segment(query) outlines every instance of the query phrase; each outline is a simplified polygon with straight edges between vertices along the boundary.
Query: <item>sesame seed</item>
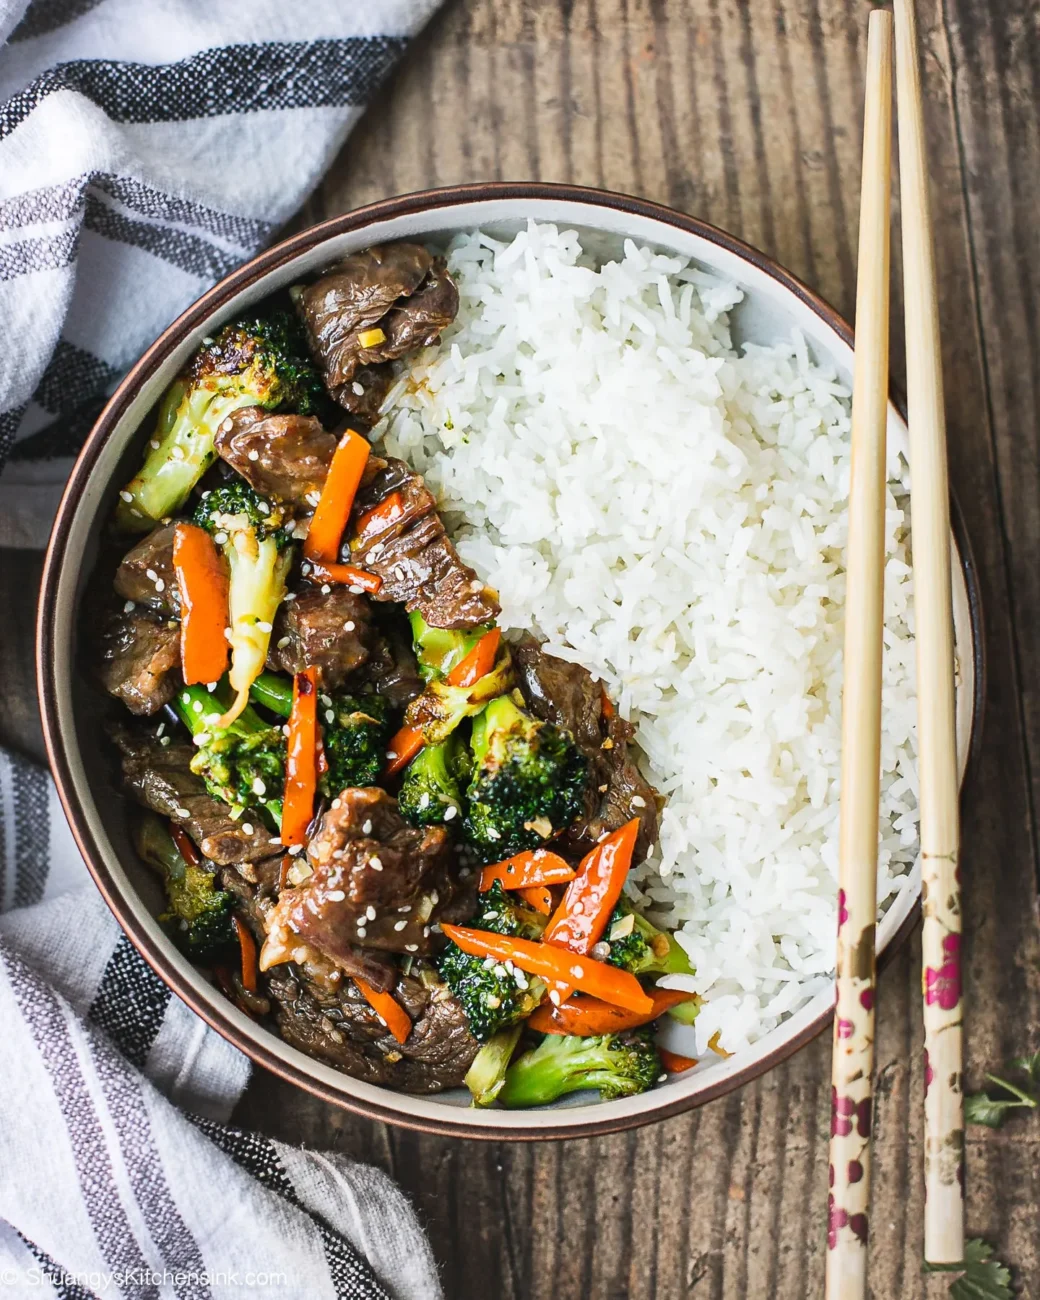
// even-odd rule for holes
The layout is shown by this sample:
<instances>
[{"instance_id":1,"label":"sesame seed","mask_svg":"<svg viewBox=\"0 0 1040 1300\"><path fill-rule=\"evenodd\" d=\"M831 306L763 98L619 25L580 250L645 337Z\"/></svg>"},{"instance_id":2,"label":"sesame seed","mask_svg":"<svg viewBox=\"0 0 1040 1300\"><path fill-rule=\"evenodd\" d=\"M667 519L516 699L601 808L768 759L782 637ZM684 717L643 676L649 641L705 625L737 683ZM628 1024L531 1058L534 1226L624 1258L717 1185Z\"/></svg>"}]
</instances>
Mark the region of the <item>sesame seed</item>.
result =
<instances>
[{"instance_id":1,"label":"sesame seed","mask_svg":"<svg viewBox=\"0 0 1040 1300\"><path fill-rule=\"evenodd\" d=\"M158 440L153 439L148 443L151 449L155 450L159 449L160 445Z\"/></svg>"},{"instance_id":2,"label":"sesame seed","mask_svg":"<svg viewBox=\"0 0 1040 1300\"><path fill-rule=\"evenodd\" d=\"M171 742L171 736L163 736L160 740L160 744L164 747L168 746Z\"/></svg>"},{"instance_id":3,"label":"sesame seed","mask_svg":"<svg viewBox=\"0 0 1040 1300\"><path fill-rule=\"evenodd\" d=\"M451 805L446 808L444 815L444 821L451 821L457 814L458 809L455 805Z\"/></svg>"},{"instance_id":4,"label":"sesame seed","mask_svg":"<svg viewBox=\"0 0 1040 1300\"><path fill-rule=\"evenodd\" d=\"M334 810L338 809L342 803L341 798L337 797L332 801L331 808Z\"/></svg>"},{"instance_id":5,"label":"sesame seed","mask_svg":"<svg viewBox=\"0 0 1040 1300\"><path fill-rule=\"evenodd\" d=\"M378 554L374 547L367 552L365 557L366 563L371 564L375 562Z\"/></svg>"},{"instance_id":6,"label":"sesame seed","mask_svg":"<svg viewBox=\"0 0 1040 1300\"><path fill-rule=\"evenodd\" d=\"M208 732L203 731L196 734L193 738L193 743L197 746L201 747L209 742L210 736Z\"/></svg>"},{"instance_id":7,"label":"sesame seed","mask_svg":"<svg viewBox=\"0 0 1040 1300\"><path fill-rule=\"evenodd\" d=\"M501 836L499 831L493 827L488 827L487 832L488 838L494 841L500 840Z\"/></svg>"},{"instance_id":8,"label":"sesame seed","mask_svg":"<svg viewBox=\"0 0 1040 1300\"><path fill-rule=\"evenodd\" d=\"M357 585L351 585L348 589L352 595L353 594L358 595L363 594L363 588Z\"/></svg>"},{"instance_id":9,"label":"sesame seed","mask_svg":"<svg viewBox=\"0 0 1040 1300\"><path fill-rule=\"evenodd\" d=\"M491 910L484 913L484 920L492 920L498 918L500 914L497 910Z\"/></svg>"},{"instance_id":10,"label":"sesame seed","mask_svg":"<svg viewBox=\"0 0 1040 1300\"><path fill-rule=\"evenodd\" d=\"M214 712L205 716L204 719L207 725L214 725L219 722L221 714Z\"/></svg>"},{"instance_id":11,"label":"sesame seed","mask_svg":"<svg viewBox=\"0 0 1040 1300\"><path fill-rule=\"evenodd\" d=\"M408 922L404 920L400 920L394 923L394 930L398 932L403 931L407 926Z\"/></svg>"},{"instance_id":12,"label":"sesame seed","mask_svg":"<svg viewBox=\"0 0 1040 1300\"><path fill-rule=\"evenodd\" d=\"M399 913L409 913L412 909L411 905L402 905L397 909Z\"/></svg>"},{"instance_id":13,"label":"sesame seed","mask_svg":"<svg viewBox=\"0 0 1040 1300\"><path fill-rule=\"evenodd\" d=\"M163 734L166 726L165 722L161 722L158 726L155 735L160 738Z\"/></svg>"},{"instance_id":14,"label":"sesame seed","mask_svg":"<svg viewBox=\"0 0 1040 1300\"><path fill-rule=\"evenodd\" d=\"M356 932L358 939L364 939L367 935L367 931L364 926L359 924L358 928Z\"/></svg>"},{"instance_id":15,"label":"sesame seed","mask_svg":"<svg viewBox=\"0 0 1040 1300\"><path fill-rule=\"evenodd\" d=\"M124 606L124 613L129 613L133 611L135 607L135 603L129 599Z\"/></svg>"},{"instance_id":16,"label":"sesame seed","mask_svg":"<svg viewBox=\"0 0 1040 1300\"><path fill-rule=\"evenodd\" d=\"M375 907L370 904L366 909L366 915L368 920L373 921L375 920L377 915Z\"/></svg>"},{"instance_id":17,"label":"sesame seed","mask_svg":"<svg viewBox=\"0 0 1040 1300\"><path fill-rule=\"evenodd\" d=\"M259 796L263 796L266 792L266 785L262 778L256 777L252 783L252 792Z\"/></svg>"},{"instance_id":18,"label":"sesame seed","mask_svg":"<svg viewBox=\"0 0 1040 1300\"><path fill-rule=\"evenodd\" d=\"M383 865L380 858L376 856L374 856L369 859L369 864L372 870L379 871L383 871Z\"/></svg>"},{"instance_id":19,"label":"sesame seed","mask_svg":"<svg viewBox=\"0 0 1040 1300\"><path fill-rule=\"evenodd\" d=\"M243 832L247 835L252 835L254 832L254 828L252 823L248 822L243 822L242 827Z\"/></svg>"},{"instance_id":20,"label":"sesame seed","mask_svg":"<svg viewBox=\"0 0 1040 1300\"><path fill-rule=\"evenodd\" d=\"M293 856L298 855L302 851L303 845L293 845L288 847L288 853Z\"/></svg>"},{"instance_id":21,"label":"sesame seed","mask_svg":"<svg viewBox=\"0 0 1040 1300\"><path fill-rule=\"evenodd\" d=\"M321 593L326 595L330 594L331 590L331 584L326 583L321 586Z\"/></svg>"},{"instance_id":22,"label":"sesame seed","mask_svg":"<svg viewBox=\"0 0 1040 1300\"><path fill-rule=\"evenodd\" d=\"M420 798L418 807L420 811L425 809L429 806L430 800L430 796L428 792L423 792Z\"/></svg>"},{"instance_id":23,"label":"sesame seed","mask_svg":"<svg viewBox=\"0 0 1040 1300\"><path fill-rule=\"evenodd\" d=\"M389 760L395 760L398 756L396 752L391 750L386 750L386 758Z\"/></svg>"},{"instance_id":24,"label":"sesame seed","mask_svg":"<svg viewBox=\"0 0 1040 1300\"><path fill-rule=\"evenodd\" d=\"M337 889L328 891L326 896L328 900L337 902L345 900L345 891Z\"/></svg>"},{"instance_id":25,"label":"sesame seed","mask_svg":"<svg viewBox=\"0 0 1040 1300\"><path fill-rule=\"evenodd\" d=\"M573 965L571 968L571 974L577 979L583 978L584 974L584 968L580 965Z\"/></svg>"},{"instance_id":26,"label":"sesame seed","mask_svg":"<svg viewBox=\"0 0 1040 1300\"><path fill-rule=\"evenodd\" d=\"M228 534L224 531L218 531L214 536L214 540L217 544L224 545L228 540Z\"/></svg>"},{"instance_id":27,"label":"sesame seed","mask_svg":"<svg viewBox=\"0 0 1040 1300\"><path fill-rule=\"evenodd\" d=\"M352 384L352 392L357 396L363 396L365 391L360 382L354 381Z\"/></svg>"},{"instance_id":28,"label":"sesame seed","mask_svg":"<svg viewBox=\"0 0 1040 1300\"><path fill-rule=\"evenodd\" d=\"M428 938L430 934L430 928L428 925L423 927L423 932L424 938Z\"/></svg>"},{"instance_id":29,"label":"sesame seed","mask_svg":"<svg viewBox=\"0 0 1040 1300\"><path fill-rule=\"evenodd\" d=\"M667 1073L663 1073L657 1077L657 1082L660 1083L665 1082L668 1077Z\"/></svg>"},{"instance_id":30,"label":"sesame seed","mask_svg":"<svg viewBox=\"0 0 1040 1300\"><path fill-rule=\"evenodd\" d=\"M394 570L395 574L400 581L405 581L407 575L403 565L398 564Z\"/></svg>"},{"instance_id":31,"label":"sesame seed","mask_svg":"<svg viewBox=\"0 0 1040 1300\"><path fill-rule=\"evenodd\" d=\"M257 629L263 633L270 633L272 630L272 625L270 622L263 620L258 620L256 624Z\"/></svg>"},{"instance_id":32,"label":"sesame seed","mask_svg":"<svg viewBox=\"0 0 1040 1300\"><path fill-rule=\"evenodd\" d=\"M276 845L280 846L283 842L279 836L272 836L269 841L272 845Z\"/></svg>"},{"instance_id":33,"label":"sesame seed","mask_svg":"<svg viewBox=\"0 0 1040 1300\"><path fill-rule=\"evenodd\" d=\"M362 826L363 834L368 835L372 832L372 822L370 819L366 819Z\"/></svg>"},{"instance_id":34,"label":"sesame seed","mask_svg":"<svg viewBox=\"0 0 1040 1300\"><path fill-rule=\"evenodd\" d=\"M154 569L150 568L146 570L146 576L150 581L154 583L157 579L157 575Z\"/></svg>"},{"instance_id":35,"label":"sesame seed","mask_svg":"<svg viewBox=\"0 0 1040 1300\"><path fill-rule=\"evenodd\" d=\"M632 806L638 808L646 808L646 802L644 798L638 795L633 795L630 802Z\"/></svg>"},{"instance_id":36,"label":"sesame seed","mask_svg":"<svg viewBox=\"0 0 1040 1300\"><path fill-rule=\"evenodd\" d=\"M355 625L354 621L349 620L344 623L344 630L348 632L355 630Z\"/></svg>"},{"instance_id":37,"label":"sesame seed","mask_svg":"<svg viewBox=\"0 0 1040 1300\"><path fill-rule=\"evenodd\" d=\"M185 460L185 453L183 448L176 444L171 450L171 458L177 460Z\"/></svg>"},{"instance_id":38,"label":"sesame seed","mask_svg":"<svg viewBox=\"0 0 1040 1300\"><path fill-rule=\"evenodd\" d=\"M296 593L292 592L287 592L283 598L283 602L288 602L293 601L297 598Z\"/></svg>"},{"instance_id":39,"label":"sesame seed","mask_svg":"<svg viewBox=\"0 0 1040 1300\"><path fill-rule=\"evenodd\" d=\"M196 700L192 702L192 709L194 713L201 714L203 710L203 705L201 701Z\"/></svg>"},{"instance_id":40,"label":"sesame seed","mask_svg":"<svg viewBox=\"0 0 1040 1300\"><path fill-rule=\"evenodd\" d=\"M554 1006L559 1006L561 1002L561 998L559 992L555 989L551 989L549 992L549 997Z\"/></svg>"},{"instance_id":41,"label":"sesame seed","mask_svg":"<svg viewBox=\"0 0 1040 1300\"><path fill-rule=\"evenodd\" d=\"M418 944L411 944L406 946L406 951L411 952L418 952Z\"/></svg>"},{"instance_id":42,"label":"sesame seed","mask_svg":"<svg viewBox=\"0 0 1040 1300\"><path fill-rule=\"evenodd\" d=\"M228 432L232 429L233 425L232 419L229 417L222 422L221 428L224 432Z\"/></svg>"},{"instance_id":43,"label":"sesame seed","mask_svg":"<svg viewBox=\"0 0 1040 1300\"><path fill-rule=\"evenodd\" d=\"M233 633L231 628L227 627L224 631L224 635L226 640L231 641Z\"/></svg>"},{"instance_id":44,"label":"sesame seed","mask_svg":"<svg viewBox=\"0 0 1040 1300\"><path fill-rule=\"evenodd\" d=\"M257 507L262 514L270 514L270 506L267 502L261 501L257 501Z\"/></svg>"},{"instance_id":45,"label":"sesame seed","mask_svg":"<svg viewBox=\"0 0 1040 1300\"><path fill-rule=\"evenodd\" d=\"M155 589L158 593L162 593L165 589L165 583L163 579L156 579L154 585Z\"/></svg>"},{"instance_id":46,"label":"sesame seed","mask_svg":"<svg viewBox=\"0 0 1040 1300\"><path fill-rule=\"evenodd\" d=\"M190 810L181 806L180 808L175 809L176 816L186 819L191 817Z\"/></svg>"},{"instance_id":47,"label":"sesame seed","mask_svg":"<svg viewBox=\"0 0 1040 1300\"><path fill-rule=\"evenodd\" d=\"M276 646L278 649L282 649L289 645L291 638L287 634L276 641Z\"/></svg>"},{"instance_id":48,"label":"sesame seed","mask_svg":"<svg viewBox=\"0 0 1040 1300\"><path fill-rule=\"evenodd\" d=\"M130 503L133 499L132 494L126 490L122 490L119 494L121 499L126 503Z\"/></svg>"},{"instance_id":49,"label":"sesame seed","mask_svg":"<svg viewBox=\"0 0 1040 1300\"><path fill-rule=\"evenodd\" d=\"M253 462L259 461L259 452L255 449L251 449L248 454L248 459Z\"/></svg>"},{"instance_id":50,"label":"sesame seed","mask_svg":"<svg viewBox=\"0 0 1040 1300\"><path fill-rule=\"evenodd\" d=\"M131 515L137 518L141 518L142 516L140 511L135 507L131 507L130 512Z\"/></svg>"},{"instance_id":51,"label":"sesame seed","mask_svg":"<svg viewBox=\"0 0 1040 1300\"><path fill-rule=\"evenodd\" d=\"M287 738L289 735L289 728L288 724L283 724L281 729L283 735Z\"/></svg>"}]
</instances>

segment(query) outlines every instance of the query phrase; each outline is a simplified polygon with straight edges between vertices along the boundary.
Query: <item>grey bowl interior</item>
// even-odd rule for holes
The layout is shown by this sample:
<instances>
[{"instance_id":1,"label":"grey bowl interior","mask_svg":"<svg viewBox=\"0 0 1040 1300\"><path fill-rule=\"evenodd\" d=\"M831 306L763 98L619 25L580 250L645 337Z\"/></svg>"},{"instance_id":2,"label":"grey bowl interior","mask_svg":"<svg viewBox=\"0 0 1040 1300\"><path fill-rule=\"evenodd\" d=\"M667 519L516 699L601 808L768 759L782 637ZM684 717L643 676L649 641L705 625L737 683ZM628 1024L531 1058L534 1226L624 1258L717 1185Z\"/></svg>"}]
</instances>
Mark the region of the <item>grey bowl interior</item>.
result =
<instances>
[{"instance_id":1,"label":"grey bowl interior","mask_svg":"<svg viewBox=\"0 0 1040 1300\"><path fill-rule=\"evenodd\" d=\"M589 248L610 257L628 237L692 257L705 269L738 281L746 297L731 316L735 342L773 343L799 328L817 359L832 364L847 381L851 375L851 349L846 327L823 303L764 259L714 231L663 210L592 193L532 186L464 191L390 202L331 222L267 253L217 287L176 322L133 370L103 414L70 482L51 544L41 612L41 683L49 748L70 821L100 886L134 941L176 992L255 1059L333 1101L394 1122L475 1136L550 1137L626 1126L697 1104L739 1085L787 1055L821 1029L829 1019L830 997L818 997L746 1051L727 1060L713 1058L640 1097L603 1103L590 1093L538 1112L474 1111L462 1092L421 1099L357 1082L297 1052L238 1011L177 953L153 919L161 907L161 890L129 845L125 802L115 789L116 762L102 736L104 720L120 712L88 683L77 666L82 601L100 550L102 529L119 489L139 463L151 408L200 339L233 315L352 250L385 239L412 237L443 244L458 230L479 226L501 236L513 233L532 217L577 227ZM958 742L963 771L972 730L976 690L972 605L960 555L954 569L958 667ZM877 939L881 951L907 926L916 900L906 895L883 918ZM906 427L894 403L889 405L889 440L905 450ZM676 1025L668 1030L670 1047L693 1053L688 1031Z\"/></svg>"}]
</instances>

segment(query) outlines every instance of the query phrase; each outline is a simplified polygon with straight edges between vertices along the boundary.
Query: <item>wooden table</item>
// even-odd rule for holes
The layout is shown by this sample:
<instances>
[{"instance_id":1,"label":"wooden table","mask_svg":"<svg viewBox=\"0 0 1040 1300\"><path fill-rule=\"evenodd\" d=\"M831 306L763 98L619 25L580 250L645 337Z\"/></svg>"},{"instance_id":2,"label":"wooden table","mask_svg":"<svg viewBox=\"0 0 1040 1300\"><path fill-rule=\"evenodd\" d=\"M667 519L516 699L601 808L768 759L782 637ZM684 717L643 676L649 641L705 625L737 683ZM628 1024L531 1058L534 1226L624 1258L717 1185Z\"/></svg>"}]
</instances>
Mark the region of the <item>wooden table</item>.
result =
<instances>
[{"instance_id":1,"label":"wooden table","mask_svg":"<svg viewBox=\"0 0 1040 1300\"><path fill-rule=\"evenodd\" d=\"M449 0L355 132L298 226L393 193L467 180L537 178L617 188L659 200L714 222L767 251L852 316L866 4L838 0ZM1040 124L1040 18L1032 0L919 0L944 337L952 480L966 515L985 607L988 678L984 745L964 806L968 1084L1040 1041L1040 933L1037 926L1035 802L1040 791L1040 520L1037 461L1040 442ZM422 1137L345 1115L258 1071L236 1119L287 1140L340 1149L388 1170L413 1197L431 1234L449 1297L597 1300L630 1296L802 1300L822 1294L828 1119L829 1044L825 1036L756 1084L693 1113L634 1132L595 1140L510 1146ZM916 935L886 969L880 984L872 1282L877 1299L947 1295L948 1279L922 1277L920 944ZM1022 1296L1040 1296L1040 1117L1030 1116L995 1132L973 1127L968 1136L968 1226L1016 1265ZM25 616L0 620L0 736L35 751L40 743L30 707L29 582L8 553L2 570L5 607ZM899 383L904 359L897 325L892 364ZM901 320L897 238L893 317Z\"/></svg>"}]
</instances>

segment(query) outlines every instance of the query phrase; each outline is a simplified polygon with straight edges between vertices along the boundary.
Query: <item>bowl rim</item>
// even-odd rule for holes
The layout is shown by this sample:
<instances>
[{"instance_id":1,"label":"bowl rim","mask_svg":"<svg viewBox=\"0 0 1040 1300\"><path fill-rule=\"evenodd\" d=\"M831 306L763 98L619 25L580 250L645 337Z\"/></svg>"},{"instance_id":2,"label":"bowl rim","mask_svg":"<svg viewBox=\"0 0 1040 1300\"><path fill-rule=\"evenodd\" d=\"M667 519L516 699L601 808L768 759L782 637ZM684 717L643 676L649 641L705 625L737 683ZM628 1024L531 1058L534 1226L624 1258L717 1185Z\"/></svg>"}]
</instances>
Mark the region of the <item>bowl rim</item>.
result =
<instances>
[{"instance_id":1,"label":"bowl rim","mask_svg":"<svg viewBox=\"0 0 1040 1300\"><path fill-rule=\"evenodd\" d=\"M76 794L64 745L59 707L55 624L56 590L74 517L100 452L148 375L200 324L248 285L330 238L388 219L493 200L558 201L650 219L702 238L759 269L801 300L844 344L853 347L853 328L831 305L768 255L708 222L645 199L613 191L557 183L496 181L428 189L380 200L316 224L261 252L214 285L177 317L139 357L104 406L75 461L59 505L46 551L37 613L36 672L46 752L64 814L92 878L123 931L159 977L209 1025L257 1064L329 1103L365 1117L427 1133L480 1140L527 1141L595 1136L641 1126L694 1108L745 1085L787 1059L823 1031L833 1019L832 1008L822 1012L797 1033L760 1058L711 1082L695 1095L667 1101L634 1114L613 1115L608 1107L591 1106L574 1109L575 1121L540 1130L503 1123L479 1128L453 1121L451 1106L435 1119L403 1114L393 1106L340 1092L268 1048L263 1034L253 1039L201 997L143 927L111 875ZM985 681L983 626L976 567L961 512L951 493L951 521L967 589L974 675L972 726L962 787L971 777L979 749ZM878 959L882 968L905 941L920 917L919 898ZM894 389L889 399L905 422L905 404Z\"/></svg>"}]
</instances>

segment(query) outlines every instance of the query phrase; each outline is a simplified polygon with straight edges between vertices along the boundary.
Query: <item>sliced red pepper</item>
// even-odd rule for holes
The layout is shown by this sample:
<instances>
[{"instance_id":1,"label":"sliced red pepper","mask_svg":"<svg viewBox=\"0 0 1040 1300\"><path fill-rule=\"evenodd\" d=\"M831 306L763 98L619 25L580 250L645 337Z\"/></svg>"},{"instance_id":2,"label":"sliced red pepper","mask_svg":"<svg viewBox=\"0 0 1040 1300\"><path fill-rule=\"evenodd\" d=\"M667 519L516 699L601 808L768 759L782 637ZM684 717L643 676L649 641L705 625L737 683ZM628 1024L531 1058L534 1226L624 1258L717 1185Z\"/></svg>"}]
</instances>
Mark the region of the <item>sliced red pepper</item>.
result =
<instances>
[{"instance_id":1,"label":"sliced red pepper","mask_svg":"<svg viewBox=\"0 0 1040 1300\"><path fill-rule=\"evenodd\" d=\"M353 430L347 430L340 439L333 457L303 548L304 558L329 563L337 559L341 541L370 453L370 444Z\"/></svg>"},{"instance_id":2,"label":"sliced red pepper","mask_svg":"<svg viewBox=\"0 0 1040 1300\"><path fill-rule=\"evenodd\" d=\"M258 975L257 950L254 936L246 924L237 914L232 917L237 934L241 956L241 979L243 987L250 992L256 992Z\"/></svg>"},{"instance_id":3,"label":"sliced red pepper","mask_svg":"<svg viewBox=\"0 0 1040 1300\"><path fill-rule=\"evenodd\" d=\"M543 936L545 942L559 945L578 953L587 953L603 934L619 898L629 869L640 826L638 817L634 819L600 841L579 865L577 876L570 884L559 907L551 919Z\"/></svg>"},{"instance_id":4,"label":"sliced red pepper","mask_svg":"<svg viewBox=\"0 0 1040 1300\"><path fill-rule=\"evenodd\" d=\"M181 603L180 644L182 673L185 684L217 682L227 670L230 646L224 633L229 621L229 580L227 568L208 531L191 524L179 523L175 526L173 541L173 564Z\"/></svg>"},{"instance_id":5,"label":"sliced red pepper","mask_svg":"<svg viewBox=\"0 0 1040 1300\"><path fill-rule=\"evenodd\" d=\"M651 1010L645 1014L625 1010L594 997L575 996L556 1006L551 1002L542 1002L527 1021L529 1029L549 1034L583 1036L597 1036L635 1028L655 1020L671 1007L696 998L696 994L679 990L655 989L650 992Z\"/></svg>"},{"instance_id":6,"label":"sliced red pepper","mask_svg":"<svg viewBox=\"0 0 1040 1300\"><path fill-rule=\"evenodd\" d=\"M369 594L375 594L382 586L382 578L378 575L350 564L327 561L311 561L311 568L309 573L305 575L315 582L359 587Z\"/></svg>"},{"instance_id":7,"label":"sliced red pepper","mask_svg":"<svg viewBox=\"0 0 1040 1300\"><path fill-rule=\"evenodd\" d=\"M389 992L379 992L362 979L355 977L355 982L366 999L383 1021L389 1031L398 1043L403 1044L411 1033L412 1023L406 1011Z\"/></svg>"},{"instance_id":8,"label":"sliced red pepper","mask_svg":"<svg viewBox=\"0 0 1040 1300\"><path fill-rule=\"evenodd\" d=\"M536 975L545 980L568 983L609 1003L643 1014L652 1012L653 1003L634 976L623 970L548 944L442 923L442 931L468 955L496 958L500 962L509 961L529 974Z\"/></svg>"},{"instance_id":9,"label":"sliced red pepper","mask_svg":"<svg viewBox=\"0 0 1040 1300\"><path fill-rule=\"evenodd\" d=\"M201 867L201 857L194 843L179 824L170 822L170 832L179 853L186 863L194 867Z\"/></svg>"},{"instance_id":10,"label":"sliced red pepper","mask_svg":"<svg viewBox=\"0 0 1040 1300\"><path fill-rule=\"evenodd\" d=\"M494 628L481 638L473 648L448 674L446 680L449 686L470 687L491 671L494 666L501 640L501 633L498 628Z\"/></svg>"},{"instance_id":11,"label":"sliced red pepper","mask_svg":"<svg viewBox=\"0 0 1040 1300\"><path fill-rule=\"evenodd\" d=\"M422 729L404 726L390 740L387 750L387 763L384 769L384 776L389 777L402 770L424 746Z\"/></svg>"},{"instance_id":12,"label":"sliced red pepper","mask_svg":"<svg viewBox=\"0 0 1040 1300\"><path fill-rule=\"evenodd\" d=\"M394 491L380 502L359 516L356 522L354 534L351 540L351 549L361 549L369 541L378 537L401 518L404 512L402 495L400 491Z\"/></svg>"},{"instance_id":13,"label":"sliced red pepper","mask_svg":"<svg viewBox=\"0 0 1040 1300\"><path fill-rule=\"evenodd\" d=\"M317 671L314 666L295 674L289 729L281 830L282 843L288 846L304 843L308 826L313 816L317 782Z\"/></svg>"},{"instance_id":14,"label":"sliced red pepper","mask_svg":"<svg viewBox=\"0 0 1040 1300\"><path fill-rule=\"evenodd\" d=\"M518 890L520 897L532 908L542 914L549 916L553 910L553 896L551 890L546 886L535 886Z\"/></svg>"},{"instance_id":15,"label":"sliced red pepper","mask_svg":"<svg viewBox=\"0 0 1040 1300\"><path fill-rule=\"evenodd\" d=\"M479 891L488 891L498 879L506 889L524 889L532 886L568 883L575 879L576 872L561 856L543 848L523 852L500 862L483 868L480 876Z\"/></svg>"},{"instance_id":16,"label":"sliced red pepper","mask_svg":"<svg viewBox=\"0 0 1040 1300\"><path fill-rule=\"evenodd\" d=\"M699 1061L695 1058L690 1058L673 1052L659 1046L658 1051L664 1070L671 1074L684 1072L696 1066Z\"/></svg>"}]
</instances>

